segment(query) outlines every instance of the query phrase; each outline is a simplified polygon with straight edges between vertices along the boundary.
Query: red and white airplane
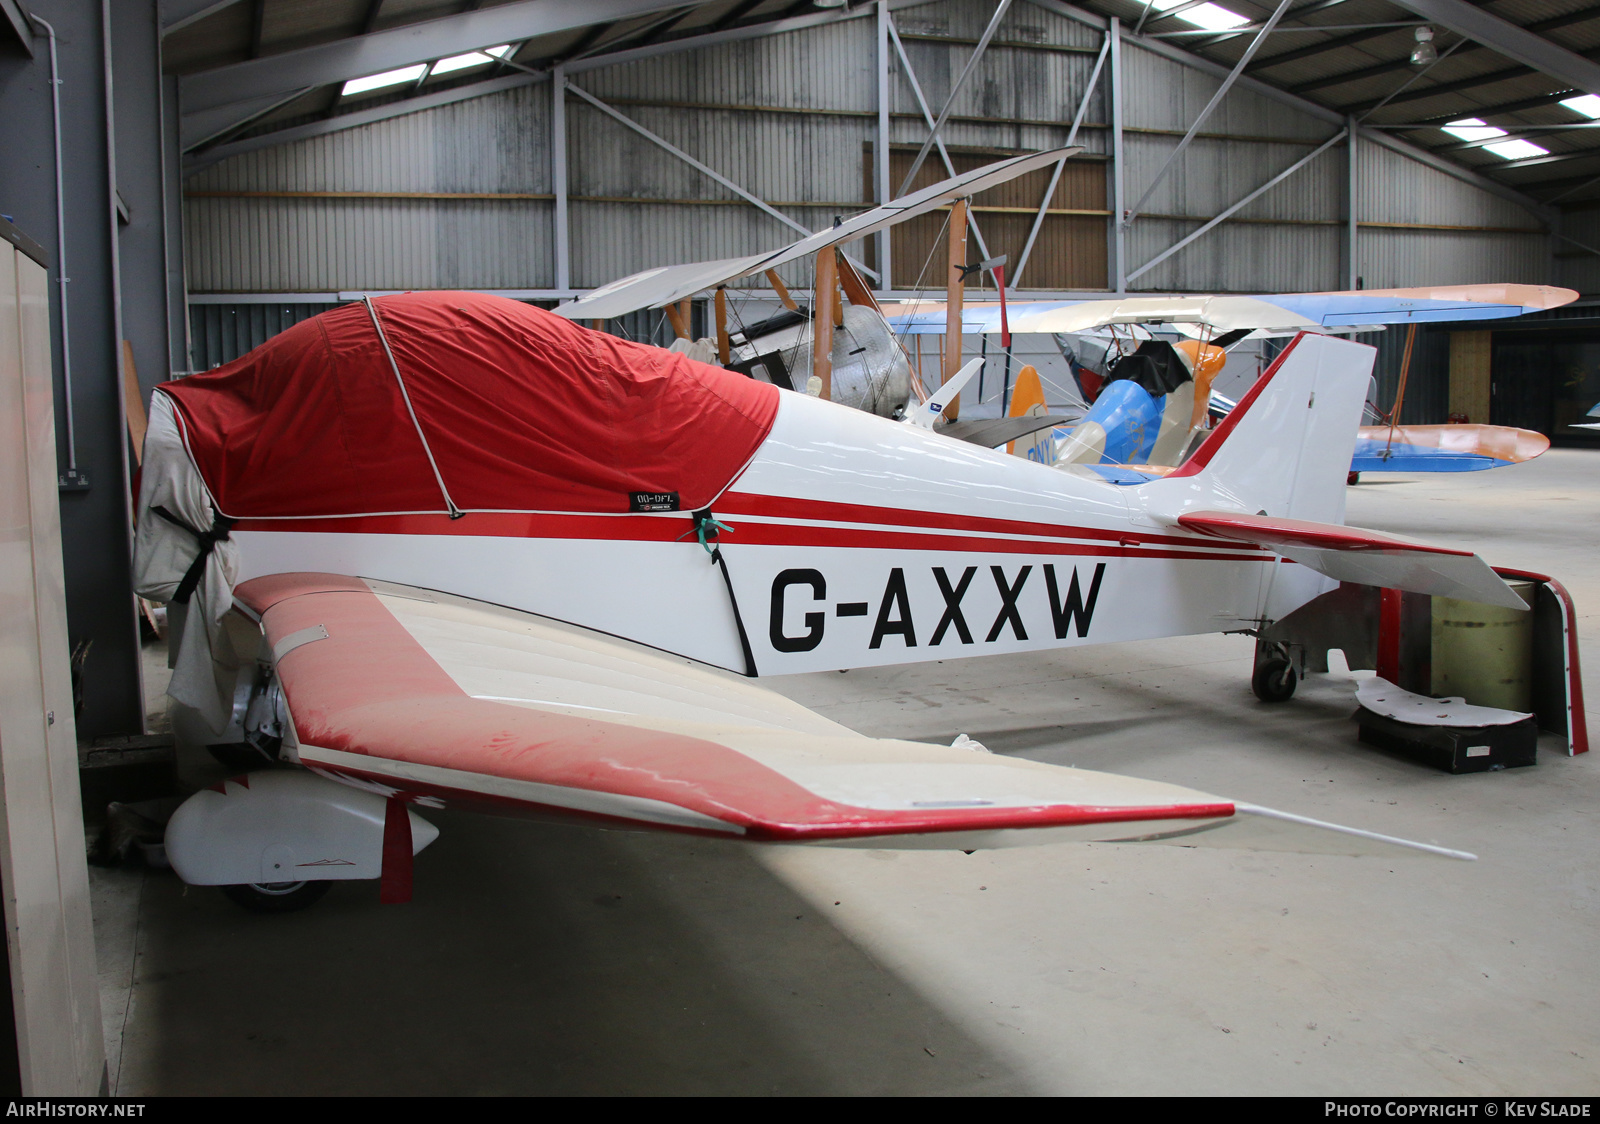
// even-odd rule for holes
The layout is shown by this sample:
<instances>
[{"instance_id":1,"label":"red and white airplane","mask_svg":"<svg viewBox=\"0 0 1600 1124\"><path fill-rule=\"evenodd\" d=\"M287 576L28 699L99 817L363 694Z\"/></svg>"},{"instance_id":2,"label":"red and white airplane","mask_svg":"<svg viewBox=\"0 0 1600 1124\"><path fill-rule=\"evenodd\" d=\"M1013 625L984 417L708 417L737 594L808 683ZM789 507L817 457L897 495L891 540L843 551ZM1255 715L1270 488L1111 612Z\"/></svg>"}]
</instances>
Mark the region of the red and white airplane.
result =
<instances>
[{"instance_id":1,"label":"red and white airplane","mask_svg":"<svg viewBox=\"0 0 1600 1124\"><path fill-rule=\"evenodd\" d=\"M1374 351L1331 335L1300 335L1181 468L1139 487L1120 487L1083 468L1052 468L600 333L515 301L463 293L417 293L353 303L298 324L231 365L157 388L146 442L137 537L137 583L142 596L176 603L174 696L209 723L299 769L258 771L191 797L168 826L167 853L186 882L220 885L254 908L295 908L340 879L383 877L386 901L408 897L412 854L436 834L413 810L444 805L755 841L973 848L1057 839L1174 841L1354 853L1400 845L1464 858L1459 852L1346 829L1175 786L990 755L971 742L949 747L861 736L753 682L750 677L1262 627L1344 580L1522 608L1524 602L1476 555L1343 526L1345 480Z\"/></svg>"}]
</instances>

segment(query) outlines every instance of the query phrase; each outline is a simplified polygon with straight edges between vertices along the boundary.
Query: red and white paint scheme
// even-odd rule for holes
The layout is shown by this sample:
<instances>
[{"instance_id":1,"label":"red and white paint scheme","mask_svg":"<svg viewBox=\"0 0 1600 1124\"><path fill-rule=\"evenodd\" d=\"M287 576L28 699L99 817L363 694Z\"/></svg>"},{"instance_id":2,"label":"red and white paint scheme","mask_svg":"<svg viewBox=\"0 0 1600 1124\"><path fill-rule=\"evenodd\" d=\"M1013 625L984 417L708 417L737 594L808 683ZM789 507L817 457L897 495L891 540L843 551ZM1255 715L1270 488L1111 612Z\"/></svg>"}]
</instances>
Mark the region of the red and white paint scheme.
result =
<instances>
[{"instance_id":1,"label":"red and white paint scheme","mask_svg":"<svg viewBox=\"0 0 1600 1124\"><path fill-rule=\"evenodd\" d=\"M852 733L742 678L1260 627L1347 578L1520 607L1523 603L1477 556L1342 528L1344 484L1373 349L1329 336L1299 336L1189 461L1166 477L1128 488L1083 469L1047 467L599 334L523 304L470 294L430 293L352 304L300 324L232 365L160 388L153 405L138 529L140 592L164 601L191 587L173 694L221 724L281 732L284 759L403 804L452 804L750 839L971 847L1028 838L1224 838L1325 826L1166 785ZM198 882L259 881L256 846L287 845L256 828L232 874L201 867L215 831L168 834L175 867ZM406 816L361 830L390 832L384 863L412 854ZM1336 853L1398 841L1336 830L1322 835ZM241 613L261 645L258 654L238 638Z\"/></svg>"}]
</instances>

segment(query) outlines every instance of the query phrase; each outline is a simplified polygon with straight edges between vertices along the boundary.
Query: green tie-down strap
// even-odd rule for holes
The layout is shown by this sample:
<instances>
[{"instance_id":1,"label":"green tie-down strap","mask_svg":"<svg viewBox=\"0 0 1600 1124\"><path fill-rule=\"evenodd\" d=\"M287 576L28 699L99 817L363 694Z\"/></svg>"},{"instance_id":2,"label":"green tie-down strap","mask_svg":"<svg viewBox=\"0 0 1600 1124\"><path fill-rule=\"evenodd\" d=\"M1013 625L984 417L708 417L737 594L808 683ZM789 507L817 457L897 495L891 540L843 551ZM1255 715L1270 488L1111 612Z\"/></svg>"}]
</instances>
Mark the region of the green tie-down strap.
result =
<instances>
[{"instance_id":1,"label":"green tie-down strap","mask_svg":"<svg viewBox=\"0 0 1600 1124\"><path fill-rule=\"evenodd\" d=\"M733 528L717 520L708 508L691 513L694 523L693 531L702 547L711 557L711 561L720 568L729 597L747 676L754 677L758 674L751 645L742 619L726 561L716 541L722 532L732 532ZM687 531L678 541L689 537Z\"/></svg>"},{"instance_id":2,"label":"green tie-down strap","mask_svg":"<svg viewBox=\"0 0 1600 1124\"><path fill-rule=\"evenodd\" d=\"M693 531L679 537L680 541L692 533L696 535L699 543L706 552L715 558L718 553L716 541L721 532L732 532L733 528L717 520L709 509L692 512L694 523Z\"/></svg>"}]
</instances>

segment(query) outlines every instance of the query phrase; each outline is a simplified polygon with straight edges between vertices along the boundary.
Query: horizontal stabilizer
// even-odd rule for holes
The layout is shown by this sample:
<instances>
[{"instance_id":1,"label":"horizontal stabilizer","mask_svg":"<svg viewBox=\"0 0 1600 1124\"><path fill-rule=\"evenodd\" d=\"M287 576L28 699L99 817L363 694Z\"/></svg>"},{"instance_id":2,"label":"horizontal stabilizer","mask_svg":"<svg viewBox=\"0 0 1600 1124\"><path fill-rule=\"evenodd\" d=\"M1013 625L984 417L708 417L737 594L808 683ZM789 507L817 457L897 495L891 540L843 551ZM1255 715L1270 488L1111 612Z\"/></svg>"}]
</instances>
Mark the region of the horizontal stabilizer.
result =
<instances>
[{"instance_id":1,"label":"horizontal stabilizer","mask_svg":"<svg viewBox=\"0 0 1600 1124\"><path fill-rule=\"evenodd\" d=\"M1180 514L1178 524L1186 529L1220 538L1260 545L1336 580L1452 598L1523 610L1529 606L1480 558L1472 552L1417 542L1384 533L1339 525L1221 511L1202 511Z\"/></svg>"},{"instance_id":2,"label":"horizontal stabilizer","mask_svg":"<svg viewBox=\"0 0 1600 1124\"><path fill-rule=\"evenodd\" d=\"M994 448L1049 427L1072 424L1081 419L1077 416L1057 415L1030 416L967 420L948 424L939 431L948 436L989 448Z\"/></svg>"}]
</instances>

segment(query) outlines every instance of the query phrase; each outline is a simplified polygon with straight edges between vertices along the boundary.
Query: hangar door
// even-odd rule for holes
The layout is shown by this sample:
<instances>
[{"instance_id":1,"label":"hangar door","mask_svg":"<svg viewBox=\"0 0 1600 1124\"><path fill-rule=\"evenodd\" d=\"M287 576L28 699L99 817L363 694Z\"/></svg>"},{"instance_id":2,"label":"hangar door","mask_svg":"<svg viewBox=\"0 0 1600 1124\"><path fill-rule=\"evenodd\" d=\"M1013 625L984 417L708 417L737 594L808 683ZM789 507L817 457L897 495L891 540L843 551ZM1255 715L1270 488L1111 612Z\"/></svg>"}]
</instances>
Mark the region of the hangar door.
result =
<instances>
[{"instance_id":1,"label":"hangar door","mask_svg":"<svg viewBox=\"0 0 1600 1124\"><path fill-rule=\"evenodd\" d=\"M1081 156L1066 162L1021 280L1025 289L1082 291L1108 288L1106 166L1103 158ZM971 207L991 255L1008 254L1007 284L1014 274L1054 168L1047 167L1012 180L973 197ZM903 290L944 290L946 250L942 235L949 212L941 210L906 221L891 229L893 288ZM1018 153L998 150L950 148L949 153L956 173L966 172ZM890 190L896 194L918 151L918 146L890 146ZM909 190L914 191L940 181L949 175L935 151L922 165ZM866 200L877 195L871 146L865 154ZM875 268L875 237L866 242L867 263ZM969 259L978 261L978 248L969 238Z\"/></svg>"},{"instance_id":2,"label":"hangar door","mask_svg":"<svg viewBox=\"0 0 1600 1124\"><path fill-rule=\"evenodd\" d=\"M42 252L6 224L0 224L11 241L0 242L0 895L3 899L9 988L0 993L0 1082L25 1095L92 1096L102 1091L105 1066L78 779L59 518L48 285L45 268L13 243L18 241L42 258Z\"/></svg>"}]
</instances>

